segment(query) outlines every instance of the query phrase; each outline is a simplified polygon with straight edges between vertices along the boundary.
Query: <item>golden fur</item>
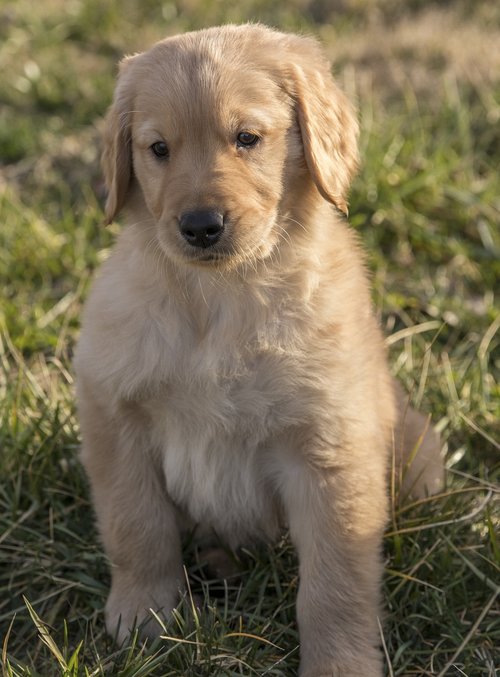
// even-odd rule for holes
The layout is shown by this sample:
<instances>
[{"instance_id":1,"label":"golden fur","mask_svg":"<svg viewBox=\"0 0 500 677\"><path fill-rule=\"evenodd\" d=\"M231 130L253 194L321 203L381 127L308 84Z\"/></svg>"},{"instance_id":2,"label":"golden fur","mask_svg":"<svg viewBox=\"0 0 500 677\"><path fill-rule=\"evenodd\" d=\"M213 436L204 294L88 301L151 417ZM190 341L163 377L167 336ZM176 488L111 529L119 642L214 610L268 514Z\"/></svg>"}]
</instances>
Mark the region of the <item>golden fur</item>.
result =
<instances>
[{"instance_id":1,"label":"golden fur","mask_svg":"<svg viewBox=\"0 0 500 677\"><path fill-rule=\"evenodd\" d=\"M109 260L104 264L87 303L75 362L83 444L82 459L91 482L101 536L112 565L112 585L106 608L107 630L122 640L137 622L146 637L160 630L148 610L168 612L176 605L183 582L180 530L186 524L198 524L205 535L211 528L233 548L249 541L272 538L287 524L299 555L300 573L297 612L301 641L301 677L381 676L382 668L377 621L381 572L381 540L388 508L387 476L391 450L420 448L401 489L418 496L441 487L442 477L438 438L418 413L406 409L402 392L398 392L400 422L393 447L397 410L382 338L371 308L370 289L357 239L331 205L346 212L346 193L357 164L357 118L330 74L330 67L314 39L278 33L259 25L217 27L164 40L145 53L123 61L115 97L107 119L103 163L109 194L106 208L108 221L124 208L128 221ZM202 211L222 213L225 229L212 246L192 246L179 231L183 214ZM160 142L168 145L168 157L158 158L151 148ZM240 132L256 135L255 145L240 145Z\"/></svg>"}]
</instances>

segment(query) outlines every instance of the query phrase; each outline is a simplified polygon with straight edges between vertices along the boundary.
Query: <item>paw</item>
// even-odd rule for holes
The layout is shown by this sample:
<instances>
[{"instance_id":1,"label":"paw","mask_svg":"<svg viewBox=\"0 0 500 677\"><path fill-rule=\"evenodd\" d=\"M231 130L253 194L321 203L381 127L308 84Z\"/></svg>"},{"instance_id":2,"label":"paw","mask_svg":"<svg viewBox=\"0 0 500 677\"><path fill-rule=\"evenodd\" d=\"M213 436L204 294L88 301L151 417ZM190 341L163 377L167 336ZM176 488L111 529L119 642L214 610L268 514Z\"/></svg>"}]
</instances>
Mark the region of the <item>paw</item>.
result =
<instances>
[{"instance_id":1,"label":"paw","mask_svg":"<svg viewBox=\"0 0 500 677\"><path fill-rule=\"evenodd\" d=\"M198 554L203 565L204 570L208 578L223 579L227 579L231 578L233 580L241 574L241 564L236 555L233 554L220 547L201 548Z\"/></svg>"},{"instance_id":2,"label":"paw","mask_svg":"<svg viewBox=\"0 0 500 677\"><path fill-rule=\"evenodd\" d=\"M329 670L320 669L320 672L314 670L305 672L299 671L299 677L383 677L383 673L381 668L373 669L368 666L364 668L357 667L343 666L334 666Z\"/></svg>"},{"instance_id":3,"label":"paw","mask_svg":"<svg viewBox=\"0 0 500 677\"><path fill-rule=\"evenodd\" d=\"M299 677L383 677L382 661L377 658L375 659L367 656L365 659L361 657L351 660L339 662L334 660L328 663L323 662L317 666L301 664L299 672Z\"/></svg>"},{"instance_id":4,"label":"paw","mask_svg":"<svg viewBox=\"0 0 500 677\"><path fill-rule=\"evenodd\" d=\"M158 586L152 589L146 588L131 587L114 582L105 607L105 618L107 633L119 643L123 642L137 629L142 640L154 639L161 635L164 630L161 623L152 612L153 610L163 621L168 622L171 613L179 601L179 591L170 589L168 583L164 587Z\"/></svg>"}]
</instances>

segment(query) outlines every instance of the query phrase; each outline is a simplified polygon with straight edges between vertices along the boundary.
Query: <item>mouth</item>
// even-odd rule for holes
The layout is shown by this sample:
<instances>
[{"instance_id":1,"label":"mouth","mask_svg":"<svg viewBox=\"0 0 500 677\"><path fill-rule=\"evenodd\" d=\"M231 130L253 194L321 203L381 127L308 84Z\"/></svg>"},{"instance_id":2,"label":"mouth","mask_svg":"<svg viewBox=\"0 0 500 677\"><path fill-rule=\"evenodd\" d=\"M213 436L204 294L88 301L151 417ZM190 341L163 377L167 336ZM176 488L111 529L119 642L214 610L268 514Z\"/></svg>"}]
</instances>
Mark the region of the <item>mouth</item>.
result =
<instances>
[{"instance_id":1,"label":"mouth","mask_svg":"<svg viewBox=\"0 0 500 677\"><path fill-rule=\"evenodd\" d=\"M218 256L206 257L189 261L188 265L209 271L224 273L233 272L242 268L248 263L247 257L237 254L230 254Z\"/></svg>"},{"instance_id":2,"label":"mouth","mask_svg":"<svg viewBox=\"0 0 500 677\"><path fill-rule=\"evenodd\" d=\"M234 253L219 250L215 251L207 251L206 249L201 252L189 252L185 259L188 264L200 265L210 267L214 267L218 265L223 265L231 262L235 257Z\"/></svg>"},{"instance_id":3,"label":"mouth","mask_svg":"<svg viewBox=\"0 0 500 677\"><path fill-rule=\"evenodd\" d=\"M267 237L248 245L245 249L238 247L233 249L223 248L219 246L212 247L204 250L184 252L184 259L187 264L208 268L233 269L246 264L251 263L254 267L258 260L264 260L268 258L275 249L277 242L274 238Z\"/></svg>"},{"instance_id":4,"label":"mouth","mask_svg":"<svg viewBox=\"0 0 500 677\"><path fill-rule=\"evenodd\" d=\"M228 258L215 253L209 253L204 255L197 258L196 257L196 262L201 263L210 263L219 261L222 258Z\"/></svg>"}]
</instances>

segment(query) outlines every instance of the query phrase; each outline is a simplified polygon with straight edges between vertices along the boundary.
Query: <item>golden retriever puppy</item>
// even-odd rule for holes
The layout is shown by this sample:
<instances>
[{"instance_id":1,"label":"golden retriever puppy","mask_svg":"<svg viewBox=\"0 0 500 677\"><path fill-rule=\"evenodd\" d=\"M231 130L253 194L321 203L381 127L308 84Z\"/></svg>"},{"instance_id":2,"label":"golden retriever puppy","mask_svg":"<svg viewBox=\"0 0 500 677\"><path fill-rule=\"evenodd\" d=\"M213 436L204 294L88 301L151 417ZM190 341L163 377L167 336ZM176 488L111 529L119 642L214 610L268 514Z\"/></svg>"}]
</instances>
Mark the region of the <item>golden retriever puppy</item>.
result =
<instances>
[{"instance_id":1,"label":"golden retriever puppy","mask_svg":"<svg viewBox=\"0 0 500 677\"><path fill-rule=\"evenodd\" d=\"M381 676L378 624L382 537L388 506L387 478L397 411L382 338L371 308L369 284L357 239L336 211L346 212L346 194L357 163L357 120L352 108L331 77L329 65L314 39L283 34L259 25L227 26L167 38L145 53L124 60L106 126L103 165L109 193L106 209L109 222L123 209L128 220L88 299L75 361L83 445L82 459L91 483L100 532L112 566L112 586L106 606L107 629L121 640L138 623L147 637L161 630L148 609L168 614L177 603L183 582L180 528L188 523L213 531L231 547L274 536L287 525L301 564L297 612L301 643L300 677ZM400 425L401 435L408 428L409 454L421 435L432 472L423 465L411 478L415 496L439 488L442 479L437 437L413 411Z\"/></svg>"}]
</instances>

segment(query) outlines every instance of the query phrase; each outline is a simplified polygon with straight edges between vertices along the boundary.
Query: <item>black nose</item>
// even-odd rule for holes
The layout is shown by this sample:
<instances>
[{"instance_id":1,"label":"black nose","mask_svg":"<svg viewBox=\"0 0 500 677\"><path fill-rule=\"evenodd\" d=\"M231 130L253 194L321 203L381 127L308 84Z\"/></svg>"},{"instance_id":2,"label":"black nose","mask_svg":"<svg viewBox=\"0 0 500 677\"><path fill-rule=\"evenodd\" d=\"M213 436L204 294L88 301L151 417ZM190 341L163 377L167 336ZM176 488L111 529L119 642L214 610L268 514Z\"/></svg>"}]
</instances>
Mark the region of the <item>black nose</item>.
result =
<instances>
[{"instance_id":1,"label":"black nose","mask_svg":"<svg viewBox=\"0 0 500 677\"><path fill-rule=\"evenodd\" d=\"M207 248L215 244L220 238L224 229L223 216L220 212L205 210L187 212L182 215L179 220L179 228L182 235L187 242L194 247Z\"/></svg>"}]
</instances>

